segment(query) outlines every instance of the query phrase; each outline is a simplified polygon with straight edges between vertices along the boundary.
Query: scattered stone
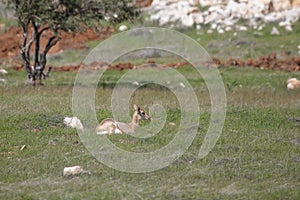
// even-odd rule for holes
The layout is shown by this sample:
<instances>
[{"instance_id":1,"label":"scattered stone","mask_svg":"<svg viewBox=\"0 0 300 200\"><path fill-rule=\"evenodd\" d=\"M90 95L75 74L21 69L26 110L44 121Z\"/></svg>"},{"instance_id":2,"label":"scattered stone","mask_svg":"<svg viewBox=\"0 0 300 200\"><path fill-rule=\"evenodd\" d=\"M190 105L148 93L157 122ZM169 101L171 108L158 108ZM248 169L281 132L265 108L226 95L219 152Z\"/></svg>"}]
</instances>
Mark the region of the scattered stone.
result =
<instances>
[{"instance_id":1,"label":"scattered stone","mask_svg":"<svg viewBox=\"0 0 300 200\"><path fill-rule=\"evenodd\" d=\"M208 35L209 34L213 33L213 30L209 29L210 30L207 30Z\"/></svg>"},{"instance_id":2,"label":"scattered stone","mask_svg":"<svg viewBox=\"0 0 300 200\"><path fill-rule=\"evenodd\" d=\"M65 167L63 170L63 176L77 176L82 174L86 174L91 175L91 172L84 170L83 167L79 166L74 166L70 167Z\"/></svg>"},{"instance_id":3,"label":"scattered stone","mask_svg":"<svg viewBox=\"0 0 300 200\"><path fill-rule=\"evenodd\" d=\"M54 145L56 145L58 141L54 139L55 140L49 140L48 145L56 146Z\"/></svg>"},{"instance_id":4,"label":"scattered stone","mask_svg":"<svg viewBox=\"0 0 300 200\"><path fill-rule=\"evenodd\" d=\"M293 30L292 26L291 25L287 25L286 27L285 25L285 30L289 32L292 32Z\"/></svg>"},{"instance_id":5,"label":"scattered stone","mask_svg":"<svg viewBox=\"0 0 300 200\"><path fill-rule=\"evenodd\" d=\"M245 26L240 26L239 29L241 31L247 31L249 29Z\"/></svg>"},{"instance_id":6,"label":"scattered stone","mask_svg":"<svg viewBox=\"0 0 300 200\"><path fill-rule=\"evenodd\" d=\"M132 84L138 86L139 84L139 82L135 81L133 82L132 83Z\"/></svg>"},{"instance_id":7,"label":"scattered stone","mask_svg":"<svg viewBox=\"0 0 300 200\"><path fill-rule=\"evenodd\" d=\"M219 34L223 34L224 32L225 31L221 28L217 30Z\"/></svg>"},{"instance_id":8,"label":"scattered stone","mask_svg":"<svg viewBox=\"0 0 300 200\"><path fill-rule=\"evenodd\" d=\"M256 31L255 30L254 35L259 36L263 36L263 33L259 32L260 31Z\"/></svg>"},{"instance_id":9,"label":"scattered stone","mask_svg":"<svg viewBox=\"0 0 300 200\"><path fill-rule=\"evenodd\" d=\"M175 126L177 125L173 122L169 122L169 125L174 126Z\"/></svg>"},{"instance_id":10,"label":"scattered stone","mask_svg":"<svg viewBox=\"0 0 300 200\"><path fill-rule=\"evenodd\" d=\"M83 129L83 126L80 120L76 117L65 117L63 122L64 122L65 125L72 128Z\"/></svg>"},{"instance_id":11,"label":"scattered stone","mask_svg":"<svg viewBox=\"0 0 300 200\"><path fill-rule=\"evenodd\" d=\"M145 12L150 14L149 20L158 22L159 26L169 25L172 27L181 27L179 28L191 27L195 24L214 24L219 26L224 29L225 27L234 25L241 19L248 21L249 26L255 29L259 27L263 28L265 23L278 22L282 26L287 26L287 31L290 31L291 25L298 21L300 14L300 8L298 4L292 3L288 0L276 0L268 1L270 0L255 1L243 0L238 1L234 0L218 0L212 1L198 0L191 0L187 1L183 0L167 0L163 1L159 0L153 0L152 4L145 9ZM199 4L202 6L208 6L208 10L202 11L199 8ZM246 31L245 27L240 27L240 31ZM220 31L218 32L222 34L224 32ZM259 26L262 22L264 24Z\"/></svg>"},{"instance_id":12,"label":"scattered stone","mask_svg":"<svg viewBox=\"0 0 300 200\"><path fill-rule=\"evenodd\" d=\"M129 28L125 25L122 25L117 29L120 31L125 31Z\"/></svg>"},{"instance_id":13,"label":"scattered stone","mask_svg":"<svg viewBox=\"0 0 300 200\"><path fill-rule=\"evenodd\" d=\"M272 35L280 35L280 33L276 27L273 27L270 33Z\"/></svg>"},{"instance_id":14,"label":"scattered stone","mask_svg":"<svg viewBox=\"0 0 300 200\"><path fill-rule=\"evenodd\" d=\"M0 73L3 75L5 75L9 73L4 69L0 69Z\"/></svg>"},{"instance_id":15,"label":"scattered stone","mask_svg":"<svg viewBox=\"0 0 300 200\"><path fill-rule=\"evenodd\" d=\"M186 87L184 83L180 82L179 85L183 88L185 88Z\"/></svg>"},{"instance_id":16,"label":"scattered stone","mask_svg":"<svg viewBox=\"0 0 300 200\"><path fill-rule=\"evenodd\" d=\"M225 28L225 32L226 30L227 32L232 30L232 27L228 26Z\"/></svg>"},{"instance_id":17,"label":"scattered stone","mask_svg":"<svg viewBox=\"0 0 300 200\"><path fill-rule=\"evenodd\" d=\"M41 130L41 127L37 126L33 128L32 131L32 132L37 133L41 132L42 128Z\"/></svg>"}]
</instances>

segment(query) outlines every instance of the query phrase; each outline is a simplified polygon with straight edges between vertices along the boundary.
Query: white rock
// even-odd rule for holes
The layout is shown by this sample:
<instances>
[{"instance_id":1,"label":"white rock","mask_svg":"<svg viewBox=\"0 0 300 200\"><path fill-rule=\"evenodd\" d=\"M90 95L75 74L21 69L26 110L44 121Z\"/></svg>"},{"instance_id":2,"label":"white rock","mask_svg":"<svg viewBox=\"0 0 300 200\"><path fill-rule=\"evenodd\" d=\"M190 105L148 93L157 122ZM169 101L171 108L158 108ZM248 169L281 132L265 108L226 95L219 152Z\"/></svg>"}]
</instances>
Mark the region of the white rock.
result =
<instances>
[{"instance_id":1,"label":"white rock","mask_svg":"<svg viewBox=\"0 0 300 200\"><path fill-rule=\"evenodd\" d=\"M224 31L221 27L219 30L218 28L218 33L221 34L225 33L224 32Z\"/></svg>"},{"instance_id":2,"label":"white rock","mask_svg":"<svg viewBox=\"0 0 300 200\"><path fill-rule=\"evenodd\" d=\"M169 23L170 22L169 18L170 20L170 16L168 15L164 15L166 16L160 16L159 19L159 26L163 26Z\"/></svg>"},{"instance_id":3,"label":"white rock","mask_svg":"<svg viewBox=\"0 0 300 200\"><path fill-rule=\"evenodd\" d=\"M140 82L135 81L131 83L134 85L137 85L138 87L139 83Z\"/></svg>"},{"instance_id":4,"label":"white rock","mask_svg":"<svg viewBox=\"0 0 300 200\"><path fill-rule=\"evenodd\" d=\"M238 21L237 17L236 19L231 17L227 17L229 18L224 19L222 23L224 24L222 25L228 26L232 26Z\"/></svg>"},{"instance_id":5,"label":"white rock","mask_svg":"<svg viewBox=\"0 0 300 200\"><path fill-rule=\"evenodd\" d=\"M4 75L8 74L8 72L4 69L0 69L0 73Z\"/></svg>"},{"instance_id":6,"label":"white rock","mask_svg":"<svg viewBox=\"0 0 300 200\"><path fill-rule=\"evenodd\" d=\"M232 27L228 26L225 28L225 31L231 31L232 29Z\"/></svg>"},{"instance_id":7,"label":"white rock","mask_svg":"<svg viewBox=\"0 0 300 200\"><path fill-rule=\"evenodd\" d=\"M259 36L263 36L263 33L259 32L260 31L256 31L255 30L254 35Z\"/></svg>"},{"instance_id":8,"label":"white rock","mask_svg":"<svg viewBox=\"0 0 300 200\"><path fill-rule=\"evenodd\" d=\"M192 15L193 19L196 24L200 24L204 23L204 18L202 14L200 13L193 13Z\"/></svg>"},{"instance_id":9,"label":"white rock","mask_svg":"<svg viewBox=\"0 0 300 200\"><path fill-rule=\"evenodd\" d=\"M63 122L64 122L65 125L72 128L83 129L83 126L80 120L76 117L65 117Z\"/></svg>"},{"instance_id":10,"label":"white rock","mask_svg":"<svg viewBox=\"0 0 300 200\"><path fill-rule=\"evenodd\" d=\"M129 28L125 25L121 25L118 29L120 31L124 31L128 29Z\"/></svg>"},{"instance_id":11,"label":"white rock","mask_svg":"<svg viewBox=\"0 0 300 200\"><path fill-rule=\"evenodd\" d=\"M182 21L181 22L184 28L185 27L191 27L194 23L193 17L191 15L185 16L187 15L183 15L181 19Z\"/></svg>"},{"instance_id":12,"label":"white rock","mask_svg":"<svg viewBox=\"0 0 300 200\"><path fill-rule=\"evenodd\" d=\"M191 27L195 24L209 24L216 23L222 27L231 26L235 24L241 19L247 20L250 27L258 28L259 27L258 23L263 22L268 23L277 21L280 22L280 26L292 25L299 20L300 12L300 7L295 7L290 10L290 5L289 0L274 0L272 1L275 8L276 12L267 13L268 11L270 0L238 0L240 1L232 0L213 0L211 1L205 0L153 0L152 5L144 10L149 13L149 17L150 21L156 21L160 25L167 25L175 27ZM198 8L198 3L202 6L209 6L208 10L201 12Z\"/></svg>"},{"instance_id":13,"label":"white rock","mask_svg":"<svg viewBox=\"0 0 300 200\"><path fill-rule=\"evenodd\" d=\"M265 25L261 25L256 29L259 31L263 30Z\"/></svg>"},{"instance_id":14,"label":"white rock","mask_svg":"<svg viewBox=\"0 0 300 200\"><path fill-rule=\"evenodd\" d=\"M71 167L65 167L63 170L63 176L72 176L84 174L91 174L90 172L83 169L83 167L79 166L73 166Z\"/></svg>"},{"instance_id":15,"label":"white rock","mask_svg":"<svg viewBox=\"0 0 300 200\"><path fill-rule=\"evenodd\" d=\"M175 126L177 125L173 122L169 122L169 125L174 126Z\"/></svg>"},{"instance_id":16,"label":"white rock","mask_svg":"<svg viewBox=\"0 0 300 200\"><path fill-rule=\"evenodd\" d=\"M223 0L199 0L199 4L202 6L209 6L218 4L222 4L223 2Z\"/></svg>"},{"instance_id":17,"label":"white rock","mask_svg":"<svg viewBox=\"0 0 300 200\"><path fill-rule=\"evenodd\" d=\"M213 30L209 29L210 30L207 30L208 35L209 34L213 33Z\"/></svg>"},{"instance_id":18,"label":"white rock","mask_svg":"<svg viewBox=\"0 0 300 200\"><path fill-rule=\"evenodd\" d=\"M196 25L196 30L200 30L201 29L201 25L199 24Z\"/></svg>"},{"instance_id":19,"label":"white rock","mask_svg":"<svg viewBox=\"0 0 300 200\"><path fill-rule=\"evenodd\" d=\"M184 88L186 87L184 83L180 82L179 85Z\"/></svg>"},{"instance_id":20,"label":"white rock","mask_svg":"<svg viewBox=\"0 0 300 200\"><path fill-rule=\"evenodd\" d=\"M286 21L282 21L277 24L282 27L285 26L289 25L291 24Z\"/></svg>"},{"instance_id":21,"label":"white rock","mask_svg":"<svg viewBox=\"0 0 300 200\"><path fill-rule=\"evenodd\" d=\"M0 83L3 82L1 83L6 83L6 79L0 78Z\"/></svg>"},{"instance_id":22,"label":"white rock","mask_svg":"<svg viewBox=\"0 0 300 200\"><path fill-rule=\"evenodd\" d=\"M280 33L276 27L273 27L270 33L272 35L280 35Z\"/></svg>"},{"instance_id":23,"label":"white rock","mask_svg":"<svg viewBox=\"0 0 300 200\"><path fill-rule=\"evenodd\" d=\"M298 21L299 20L300 12L300 7L298 7L288 10L284 11L284 16L286 21L290 23L290 25Z\"/></svg>"},{"instance_id":24,"label":"white rock","mask_svg":"<svg viewBox=\"0 0 300 200\"><path fill-rule=\"evenodd\" d=\"M216 29L217 28L217 24L216 23L212 23L210 27L210 29Z\"/></svg>"},{"instance_id":25,"label":"white rock","mask_svg":"<svg viewBox=\"0 0 300 200\"><path fill-rule=\"evenodd\" d=\"M278 21L284 18L285 16L284 17L283 13L279 12L273 12L268 14L264 17L264 18L266 22L273 22Z\"/></svg>"},{"instance_id":26,"label":"white rock","mask_svg":"<svg viewBox=\"0 0 300 200\"><path fill-rule=\"evenodd\" d=\"M293 27L292 29L291 25L287 25L286 27L285 25L285 30L290 32L293 31Z\"/></svg>"},{"instance_id":27,"label":"white rock","mask_svg":"<svg viewBox=\"0 0 300 200\"><path fill-rule=\"evenodd\" d=\"M240 26L239 29L241 31L247 31L249 29L245 26Z\"/></svg>"},{"instance_id":28,"label":"white rock","mask_svg":"<svg viewBox=\"0 0 300 200\"><path fill-rule=\"evenodd\" d=\"M205 16L204 24L208 24L216 22L217 20L221 18L221 17L218 13L214 12L212 13L208 14L210 15Z\"/></svg>"}]
</instances>

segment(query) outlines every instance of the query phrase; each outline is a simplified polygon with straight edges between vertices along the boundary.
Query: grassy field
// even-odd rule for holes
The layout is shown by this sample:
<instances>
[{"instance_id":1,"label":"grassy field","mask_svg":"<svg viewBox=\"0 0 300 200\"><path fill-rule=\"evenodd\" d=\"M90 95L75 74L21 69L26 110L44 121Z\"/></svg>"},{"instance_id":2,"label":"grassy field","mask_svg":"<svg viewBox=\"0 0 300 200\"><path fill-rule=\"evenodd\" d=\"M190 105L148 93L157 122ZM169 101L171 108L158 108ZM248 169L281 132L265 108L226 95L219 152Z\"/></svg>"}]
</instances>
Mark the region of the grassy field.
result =
<instances>
[{"instance_id":1,"label":"grassy field","mask_svg":"<svg viewBox=\"0 0 300 200\"><path fill-rule=\"evenodd\" d=\"M64 126L63 121L64 116L72 116L72 88L76 75L75 73L55 73L45 82L46 86L34 88L29 86L24 86L25 73L8 70L7 83L0 85L0 170L0 199L234 199L300 199L300 104L299 91L286 91L285 82L287 78L300 75L284 72L244 68L221 68L220 72L226 89L227 99L227 114L223 131L217 143L209 155L203 159L198 159L198 153L209 124L210 99L205 83L190 66L177 69L188 79L196 92L201 110L200 128L194 141L186 153L172 164L164 169L150 173L134 174L116 171L98 162L87 150L81 142L76 130ZM156 87L144 87L134 93L131 101L147 107L153 103L160 103L165 106L168 115L166 125L162 131L153 138L141 139L125 135L113 135L108 138L117 146L129 151L142 152L158 149L165 145L172 139L180 121L180 110L175 97L169 94L169 91ZM96 108L99 121L111 115L110 98L113 88L107 82L114 83L127 71L107 71L100 81L96 96ZM62 177L62 171L65 166L81 165L92 174L73 177ZM170 126L168 122L175 122L176 126ZM27 145L24 150L19 150L23 145Z\"/></svg>"},{"instance_id":2,"label":"grassy field","mask_svg":"<svg viewBox=\"0 0 300 200\"><path fill-rule=\"evenodd\" d=\"M179 72L186 77L196 93L201 111L198 134L190 147L185 154L168 167L151 173L135 174L120 172L110 168L96 160L82 143L76 130L64 126L63 122L64 116L72 116L72 93L76 74L69 72L54 72L49 79L45 81L45 86L37 87L24 86L25 73L11 70L6 66L0 66L6 68L9 72L6 83L0 83L0 199L235 199L300 199L300 91L287 91L285 84L288 77L300 77L300 73L294 73L246 68L219 68L226 90L227 106L226 119L222 134L210 154L202 160L197 156L210 122L210 97L204 81L191 66L179 67ZM298 22L290 34L279 28L283 35L270 37L271 24L259 35L252 30L248 32L240 32L234 37L233 32L205 34L209 27L205 27L200 31L193 29L181 31L196 40L212 55L224 59L232 57L243 59L256 58L276 51L280 59L287 55L298 55L297 47L300 43L300 23ZM130 101L147 108L153 104L159 103L165 107L167 114L167 121L162 131L150 139L141 139L125 135L112 135L108 138L117 146L125 150L140 153L159 149L170 142L179 126L181 113L175 96L168 90L151 85L137 90ZM112 112L110 101L114 86L122 75L128 71L107 71L99 82L95 99L95 107L98 121L111 116ZM49 55L49 65L60 66L80 63L90 50L67 50L59 54ZM92 173L73 177L62 177L63 167L79 165ZM176 62L173 57L168 58L159 58L157 62ZM86 44L91 48L95 47L99 42L95 41ZM144 63L141 59L135 63ZM27 146L21 151L23 145Z\"/></svg>"},{"instance_id":3,"label":"grassy field","mask_svg":"<svg viewBox=\"0 0 300 200\"><path fill-rule=\"evenodd\" d=\"M248 31L229 31L219 35L216 30L210 34L206 33L210 26L204 26L200 31L193 28L180 31L196 41L212 56L216 57L222 60L227 60L230 58L237 58L242 60L251 59L256 59L262 56L265 56L273 52L277 54L277 59L286 59L292 56L298 56L298 46L300 43L300 39L299 35L300 31L300 22L296 22L293 27L294 31L290 32L285 31L282 27L279 27L275 24L267 24L264 29L258 33L253 28ZM87 43L88 50L79 50L75 51L71 50L67 50L62 53L48 56L48 63L53 66L74 65L78 64L83 60L90 50L99 44L99 41L91 41ZM273 27L277 27L281 33L281 35L270 35L270 32ZM144 26L139 24L135 25L131 25L132 28L139 27L139 28ZM148 26L155 26L155 24L148 24Z\"/></svg>"}]
</instances>

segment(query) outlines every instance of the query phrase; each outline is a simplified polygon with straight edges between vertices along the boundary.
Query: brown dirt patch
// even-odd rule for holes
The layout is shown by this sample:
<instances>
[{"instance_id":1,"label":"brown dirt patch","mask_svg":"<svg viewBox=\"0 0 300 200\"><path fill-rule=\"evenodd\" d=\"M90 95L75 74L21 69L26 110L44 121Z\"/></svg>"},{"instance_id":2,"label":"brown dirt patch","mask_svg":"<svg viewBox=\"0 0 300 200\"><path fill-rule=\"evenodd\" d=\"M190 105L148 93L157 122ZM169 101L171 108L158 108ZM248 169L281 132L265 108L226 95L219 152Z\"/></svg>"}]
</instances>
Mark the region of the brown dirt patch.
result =
<instances>
[{"instance_id":1,"label":"brown dirt patch","mask_svg":"<svg viewBox=\"0 0 300 200\"><path fill-rule=\"evenodd\" d=\"M264 69L281 70L287 71L291 72L300 71L300 56L294 57L286 56L279 59L277 53L271 53L266 56L262 56L257 59L251 59L243 60L235 58L230 58L227 60L222 60L217 58L213 58L215 64L219 67L227 67L231 66L246 67L251 67ZM100 31L96 31L89 29L84 32L80 33L68 32L64 32L61 34L62 40L57 43L50 51L49 53L56 53L68 49L83 49L87 48L85 44L86 42L96 40L102 40L108 37L115 32L115 29L110 27L105 27ZM0 35L0 58L10 58L10 62L15 63L14 69L18 70L22 69L22 68L16 58L19 54L20 47L19 47L22 40L22 32L21 28L17 27L12 27ZM108 66L103 66L107 69L116 70L133 69L138 67L131 63L120 63ZM43 35L41 39L41 44L42 50L48 41L48 38L52 36L52 31L46 31ZM80 68L79 64L78 66L64 66L60 68L54 68L54 71L76 71ZM188 64L185 62L178 62L176 63L170 63L164 64L167 66L177 68ZM156 66L155 62L152 60L148 60L145 64Z\"/></svg>"},{"instance_id":2,"label":"brown dirt patch","mask_svg":"<svg viewBox=\"0 0 300 200\"><path fill-rule=\"evenodd\" d=\"M232 66L245 67L251 67L263 69L279 70L293 72L300 71L300 56L296 57L288 57L283 59L279 59L276 53L270 53L269 55L265 56L261 56L260 58L256 59L250 59L244 60L233 58L231 58L226 61L221 60L217 58L213 58L214 61L219 68L221 66L226 67Z\"/></svg>"},{"instance_id":3,"label":"brown dirt patch","mask_svg":"<svg viewBox=\"0 0 300 200\"><path fill-rule=\"evenodd\" d=\"M288 59L278 59L275 53L271 53L271 54L267 56L263 56L257 59L239 60L241 59L231 58L225 61L221 60L217 58L212 58L217 67L229 67L233 66L242 67L250 67L262 69L278 70L292 72L300 71L300 57L292 57ZM143 64L137 65L129 62L123 63L118 63L113 65L109 65L104 63L93 63L89 66L83 65L74 65L76 66L70 65L71 66L53 67L53 71L77 72L80 67L85 68L96 70L100 69L113 70L117 70L136 69L140 67L161 67L162 65L157 63L153 60L149 60ZM190 64L187 62L176 62L172 63L167 63L163 66L169 67L176 68L185 66ZM23 69L22 65L12 66L13 69L18 71Z\"/></svg>"},{"instance_id":4,"label":"brown dirt patch","mask_svg":"<svg viewBox=\"0 0 300 200\"><path fill-rule=\"evenodd\" d=\"M87 48L85 44L86 42L96 40L102 40L108 37L115 32L115 29L110 27L104 27L101 31L97 31L89 29L81 33L68 32L64 32L60 35L62 39L48 52L51 53L56 53L63 50L70 49L82 49ZM22 29L19 27L10 27L9 29L0 35L0 57L1 59L14 57L19 56L20 45L22 40ZM45 32L41 37L41 48L43 49L47 43L49 38L53 35L50 30Z\"/></svg>"}]
</instances>

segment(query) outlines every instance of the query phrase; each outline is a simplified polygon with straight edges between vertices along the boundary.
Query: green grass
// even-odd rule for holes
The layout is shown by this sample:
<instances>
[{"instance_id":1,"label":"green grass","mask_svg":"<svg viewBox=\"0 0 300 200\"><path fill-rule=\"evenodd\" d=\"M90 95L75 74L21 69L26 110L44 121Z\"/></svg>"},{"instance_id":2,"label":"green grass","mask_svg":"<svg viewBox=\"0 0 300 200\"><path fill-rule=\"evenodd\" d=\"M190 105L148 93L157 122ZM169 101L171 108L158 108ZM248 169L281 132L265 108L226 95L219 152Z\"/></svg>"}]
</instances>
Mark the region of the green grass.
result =
<instances>
[{"instance_id":1,"label":"green grass","mask_svg":"<svg viewBox=\"0 0 300 200\"><path fill-rule=\"evenodd\" d=\"M133 174L116 171L97 161L82 143L76 130L65 127L62 121L65 116L72 116L72 92L76 74L64 72L53 72L43 87L24 86L25 73L8 69L7 84L0 83L0 199L235 199L299 199L300 195L300 135L300 123L295 120L300 118L300 106L299 91L287 91L285 84L288 77L300 77L300 72L294 73L246 68L221 68L220 71L226 92L227 104L226 118L222 134L210 154L203 159L198 159L198 153L209 125L211 104L209 94L203 79L192 67L186 66L177 70L187 78L196 93L201 111L200 120L200 128L196 137L187 152L172 164L165 168L151 173ZM263 32L264 36L255 36L253 29L249 32L239 32L235 38L232 31L222 35L216 34L200 34L194 29L184 30L183 32L199 42L211 55L226 59L230 57L245 59L258 57L276 51L282 58L286 52L296 56L300 28L297 22L292 33L287 33L280 29L282 36L269 36L273 24L269 24ZM112 135L108 138L117 146L125 150L139 153L153 151L169 143L178 129L181 113L175 96L168 90L150 84L137 90L130 101L146 107L156 103L162 104L166 108L167 120L161 132L153 137L146 139L137 138L127 135ZM122 71L106 71L99 82L95 99L95 107L98 121L111 116L110 97L117 82L128 70ZM49 56L48 60L50 65L59 66L80 63L90 50L77 51L69 50L62 53ZM80 165L93 174L73 177L62 177L63 167ZM174 62L182 61L178 58L171 56L167 58L156 58L157 63ZM122 62L131 61L137 65L146 61L138 59L133 61L120 58ZM90 49L97 45L98 41L86 43ZM19 150L23 145L27 145L24 151ZM175 126L170 125L169 122L174 122ZM141 126L148 125L144 121ZM204 32L210 27L204 27Z\"/></svg>"},{"instance_id":2,"label":"green grass","mask_svg":"<svg viewBox=\"0 0 300 200\"><path fill-rule=\"evenodd\" d=\"M259 31L249 28L249 31L238 31L234 30L226 32L223 34L218 34L216 30L211 34L205 34L209 28L209 25L204 25L200 31L193 28L180 31L189 36L196 41L212 56L225 60L232 58L238 58L244 60L251 58L252 59L257 59L263 55L267 55L273 52L277 53L277 57L280 59L285 59L291 56L299 56L297 45L300 44L299 32L300 34L300 21L293 25L293 32L288 32L283 29L285 28L280 27L276 24L267 24L263 30ZM100 41L91 41L86 43L88 50L67 50L61 53L49 56L48 60L49 64L54 66L73 65L79 64L88 55L89 51L98 45ZM270 31L275 25L282 34L277 36L270 35ZM124 60L139 63L139 59L135 60ZM121 45L132 45L130 44L126 44L126 40ZM263 35L258 35L254 32L259 32ZM170 56L170 63L174 57ZM147 24L150 26L155 26L152 24ZM163 59L164 63L166 61L164 57ZM236 31L237 35L233 36ZM139 27L139 23L137 23L137 27ZM241 23L239 24L243 25L245 24ZM117 28L120 25L116 25ZM118 35L118 32L114 33Z\"/></svg>"},{"instance_id":3,"label":"green grass","mask_svg":"<svg viewBox=\"0 0 300 200\"><path fill-rule=\"evenodd\" d=\"M34 88L29 86L24 86L25 73L10 70L7 77L8 83L0 85L0 173L0 199L234 199L298 199L300 195L300 148L300 123L294 120L300 117L299 91L286 91L285 82L288 77L300 75L284 72L244 68L221 68L220 72L226 89L228 106L224 129L217 143L208 156L203 159L198 159L198 153L209 124L210 110L210 98L204 81L190 66L178 69L189 81L195 90L201 110L200 128L194 141L185 154L168 167L151 173L131 174L114 170L97 161L84 146L75 130L65 127L62 122L64 116L72 116L72 88L76 73L53 73L49 79L45 81L46 86ZM168 91L159 87L149 86L136 91L130 101L149 106L153 103L161 103L167 110L167 122L160 133L150 139L141 139L125 135L113 135L108 137L114 144L125 150L136 152L146 152L160 148L168 143L172 139L180 121L180 109L175 96ZM111 116L110 98L114 84L126 71L107 71L100 81L95 99L98 121ZM62 177L62 171L64 166L80 165L93 174L73 177ZM175 122L177 126L170 126L168 122ZM103 87L108 81L112 85ZM22 145L27 145L21 152ZM36 132L36 127L42 131Z\"/></svg>"},{"instance_id":4,"label":"green grass","mask_svg":"<svg viewBox=\"0 0 300 200\"><path fill-rule=\"evenodd\" d=\"M1 16L0 17L0 24L3 24L4 26L4 30L0 30L3 31L11 27L12 26L17 26L18 25L16 21L14 20L8 19Z\"/></svg>"},{"instance_id":5,"label":"green grass","mask_svg":"<svg viewBox=\"0 0 300 200\"><path fill-rule=\"evenodd\" d=\"M298 20L293 26L293 31L291 32L286 31L283 27L279 27L277 23L271 24L267 24L262 31L258 31L253 29L248 27L249 31L240 31L234 30L226 32L223 34L218 34L216 30L211 34L206 34L206 32L210 27L209 25L203 26L202 30L190 29L182 31L197 41L212 55L218 58L225 59L231 58L231 57L240 59L257 58L263 55L266 55L272 52L278 53L279 58L284 58L290 55L294 56L299 55L297 47L300 42L300 40L298 36L300 31L300 23ZM281 34L277 36L270 35L272 27L277 27ZM256 34L256 32L259 32L261 35ZM243 22L239 24L244 25ZM233 34L236 32L236 35Z\"/></svg>"}]
</instances>

